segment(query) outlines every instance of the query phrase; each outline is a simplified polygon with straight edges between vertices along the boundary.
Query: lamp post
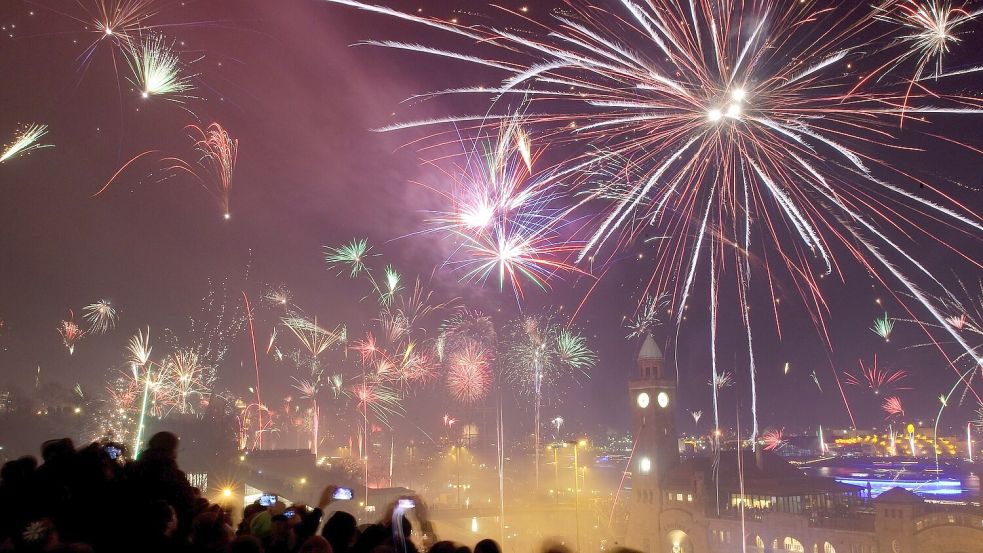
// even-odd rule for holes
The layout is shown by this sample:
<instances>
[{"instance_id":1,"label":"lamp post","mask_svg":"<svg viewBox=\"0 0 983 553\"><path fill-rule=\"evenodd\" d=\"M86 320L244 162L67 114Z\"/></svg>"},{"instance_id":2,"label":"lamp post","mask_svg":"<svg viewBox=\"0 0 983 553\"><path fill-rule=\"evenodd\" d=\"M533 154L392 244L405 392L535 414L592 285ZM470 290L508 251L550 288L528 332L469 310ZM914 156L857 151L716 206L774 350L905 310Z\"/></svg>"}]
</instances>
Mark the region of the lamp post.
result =
<instances>
[{"instance_id":1,"label":"lamp post","mask_svg":"<svg viewBox=\"0 0 983 553\"><path fill-rule=\"evenodd\" d=\"M579 447L586 447L588 443L586 437L576 441L564 441L558 443L564 447L573 446L574 468L574 479L575 509L575 526L576 550L581 552L580 530L579 507L579 490L580 486L579 467Z\"/></svg>"}]
</instances>

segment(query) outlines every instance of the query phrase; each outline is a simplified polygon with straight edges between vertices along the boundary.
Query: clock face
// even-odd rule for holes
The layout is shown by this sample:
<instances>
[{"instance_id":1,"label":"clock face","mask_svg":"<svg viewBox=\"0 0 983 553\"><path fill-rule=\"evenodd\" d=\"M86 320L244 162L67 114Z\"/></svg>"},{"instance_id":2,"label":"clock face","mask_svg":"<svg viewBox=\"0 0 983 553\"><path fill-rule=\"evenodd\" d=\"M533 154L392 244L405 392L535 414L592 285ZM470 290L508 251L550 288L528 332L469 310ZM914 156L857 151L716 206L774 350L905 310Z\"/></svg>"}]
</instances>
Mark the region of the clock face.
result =
<instances>
[{"instance_id":1,"label":"clock face","mask_svg":"<svg viewBox=\"0 0 983 553\"><path fill-rule=\"evenodd\" d=\"M636 400L637 404L640 408L645 409L649 405L650 401L650 397L646 392L642 392L637 396Z\"/></svg>"},{"instance_id":2,"label":"clock face","mask_svg":"<svg viewBox=\"0 0 983 553\"><path fill-rule=\"evenodd\" d=\"M660 407L664 409L668 406L669 402L669 395L665 392L660 392L657 397L657 401Z\"/></svg>"}]
</instances>

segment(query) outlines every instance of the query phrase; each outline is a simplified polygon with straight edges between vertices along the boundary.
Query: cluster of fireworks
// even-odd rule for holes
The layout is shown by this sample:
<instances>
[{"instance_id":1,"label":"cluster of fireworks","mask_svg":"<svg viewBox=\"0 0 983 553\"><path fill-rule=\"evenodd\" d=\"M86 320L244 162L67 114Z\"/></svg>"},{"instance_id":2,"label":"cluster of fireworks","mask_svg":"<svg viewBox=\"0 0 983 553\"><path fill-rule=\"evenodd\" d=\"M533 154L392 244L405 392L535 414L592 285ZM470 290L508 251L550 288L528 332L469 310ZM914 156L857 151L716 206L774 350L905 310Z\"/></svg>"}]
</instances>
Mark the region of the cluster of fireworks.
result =
<instances>
[{"instance_id":1,"label":"cluster of fireworks","mask_svg":"<svg viewBox=\"0 0 983 553\"><path fill-rule=\"evenodd\" d=\"M889 154L919 149L906 139L913 132L971 152L980 150L928 129L938 119L983 115L983 104L977 96L943 89L977 68L947 69L945 56L960 43L960 35L983 11L930 0L883 0L875 3L835 2L824 8L809 2L702 3L667 0L611 2L609 6L576 1L542 18L504 8L494 24L468 25L352 0L327 1L406 21L447 36L442 46L387 40L365 40L362 44L436 57L475 67L479 81L415 96L425 99L451 95L489 98L488 109L480 113L390 124L380 131L433 128L449 124L499 136L496 146L473 147L450 190L438 190L450 208L436 218L435 229L462 241L463 261L450 260L473 268L466 279L498 270L499 279L517 286L516 273L534 282L588 263L592 270L602 269L632 248L648 248L654 269L632 330L645 328L652 298L664 298L680 327L685 307L707 306L715 428L719 428L717 394L725 374L717 365L718 335L726 330L721 301L736 302L725 311L742 314L733 330L745 335L744 362L751 386L752 439L758 434L754 338L761 314L750 320L749 298L765 293L775 307L769 315L781 336L778 281L797 290L806 313L830 346L822 278L843 276L841 249L891 291L904 310L917 316L935 344L945 337L977 366L980 354L950 319L962 322L963 312L924 291L929 286L949 297L947 287L905 243L936 243L971 259L929 228L924 215L969 235L983 231L979 216L930 180L896 168ZM532 145L545 140L564 148L562 159L530 176L531 163L540 163ZM885 315L872 330L888 341L895 321ZM495 237L494 247L476 254L470 242ZM524 248L509 248L508 232L521 233ZM498 84L486 85L489 74L502 76ZM886 410L902 412L894 396ZM721 275L734 275L734 283L721 282Z\"/></svg>"},{"instance_id":2,"label":"cluster of fireworks","mask_svg":"<svg viewBox=\"0 0 983 553\"><path fill-rule=\"evenodd\" d=\"M79 55L80 71L83 75L101 52L105 51L117 80L116 86L121 89L124 81L129 82L140 97L147 101L159 98L180 104L197 122L198 118L186 103L197 98L193 96L197 74L189 73L190 66L201 59L186 60L175 48L175 40L166 36L163 31L169 25L155 24L154 19L160 12L161 2L157 0L92 0L77 3L78 13L47 6L42 7L81 26L82 33L95 35ZM203 130L195 122L186 126L193 141L194 154L188 157L158 156L157 167L151 168L151 174L156 181L185 174L201 185L218 204L224 218L230 219L229 202L238 144L219 123L213 123ZM39 142L48 132L47 125L31 123L14 132L13 138L0 153L0 163L50 145ZM138 161L159 154L159 150L147 150L132 157L92 196L98 196ZM125 78L119 74L121 66L131 71Z\"/></svg>"},{"instance_id":3,"label":"cluster of fireworks","mask_svg":"<svg viewBox=\"0 0 983 553\"><path fill-rule=\"evenodd\" d=\"M719 394L747 374L753 442L775 450L785 443L782 429L759 432L755 336L766 318L782 336L781 290L794 290L795 301L831 350L825 282L845 279L843 265L853 261L888 289L908 318L878 317L869 329L887 344L899 322L919 327L946 359L957 381L940 399L940 416L957 391L983 405L973 386L983 364L983 291L946 284L914 249L939 245L980 268L979 262L935 230L938 225L978 240L983 227L980 216L933 179L902 168L891 157L935 144L979 154L979 148L937 133L930 125L942 119L983 116L979 95L956 91L962 75L983 71L983 67L949 67L947 57L982 11L937 0L879 0L873 4L843 0L819 9L813 2L703 2L622 0L601 5L575 0L543 19L501 8L502 24L469 26L352 0L326 0L446 33L446 47L378 39L365 44L472 65L476 82L417 95L421 101L450 95L488 98L488 107L476 113L392 124L379 130L439 129L429 137L461 151L426 162L438 175L420 184L441 200L421 232L440 236L452 245L444 265L469 284L492 282L522 302L529 284L545 290L558 278L600 278L619 260L644 250L651 267L627 338L645 337L668 316L681 328L685 310L706 309L713 430L720 434ZM113 373L107 389L106 424L139 446L148 417L201 416L219 395L236 410L240 448L262 447L265 437L303 431L316 454L329 429L366 449L372 431L394 425L415 393L437 389L465 408L486 403L507 389L530 403L539 454L542 405L558 395L556 390L588 375L597 359L584 338L558 313L526 313L505 324L454 300L439 302L419 278L409 282L392 264L380 264L366 239L324 249L329 270L360 285L375 314L369 324L320 318L298 307L288 288L272 287L254 309L246 293L218 297L207 322L192 320L193 343L173 337L153 346L149 328L130 339L126 367ZM197 74L154 18L159 11L155 0L94 0L83 15L65 14L95 35L79 56L84 68L106 49L143 100L168 99L190 112ZM186 125L191 148L180 154L148 150L131 157L93 196L102 195L140 163L151 161L154 180L186 179L199 184L228 220L239 142L220 123L197 124ZM876 401L892 425L904 417L905 370L879 368L875 357L842 377L847 387ZM70 355L84 338L113 331L119 318L109 301L97 301L59 323L57 330ZM222 389L222 366L230 343L249 330L255 381L248 397ZM46 147L47 125L30 123L15 130L0 152L0 165ZM291 396L264 401L260 385L271 365L293 382ZM740 336L734 370L725 370L717 360L723 331ZM769 301L770 312L750 317L753 299ZM833 374L852 422L853 415L835 368ZM704 411L691 411L697 425ZM818 373L810 374L822 394Z\"/></svg>"}]
</instances>

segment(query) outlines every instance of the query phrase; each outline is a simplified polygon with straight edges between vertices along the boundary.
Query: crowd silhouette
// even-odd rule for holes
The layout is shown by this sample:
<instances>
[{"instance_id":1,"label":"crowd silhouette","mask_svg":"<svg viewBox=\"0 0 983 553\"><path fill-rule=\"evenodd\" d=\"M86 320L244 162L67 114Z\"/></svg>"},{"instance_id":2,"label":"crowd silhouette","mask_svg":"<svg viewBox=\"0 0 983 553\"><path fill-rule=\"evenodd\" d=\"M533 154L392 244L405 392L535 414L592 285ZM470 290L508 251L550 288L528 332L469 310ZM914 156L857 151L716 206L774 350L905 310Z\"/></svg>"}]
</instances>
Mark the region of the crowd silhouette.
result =
<instances>
[{"instance_id":1,"label":"crowd silhouette","mask_svg":"<svg viewBox=\"0 0 983 553\"><path fill-rule=\"evenodd\" d=\"M24 457L5 463L0 471L0 551L49 552L252 553L418 553L421 546L434 553L472 553L470 547L436 539L424 502L414 496L413 524L398 503L390 506L377 523L359 526L354 516L342 510L324 517L336 489L333 485L324 489L316 506L253 503L245 507L238 527L232 526L233 514L224 507L207 501L189 482L177 463L178 438L168 431L154 434L136 460L125 463L121 445L93 443L77 450L68 438L43 443L40 463L33 457ZM473 553L502 553L496 541L485 539L475 545Z\"/></svg>"}]
</instances>

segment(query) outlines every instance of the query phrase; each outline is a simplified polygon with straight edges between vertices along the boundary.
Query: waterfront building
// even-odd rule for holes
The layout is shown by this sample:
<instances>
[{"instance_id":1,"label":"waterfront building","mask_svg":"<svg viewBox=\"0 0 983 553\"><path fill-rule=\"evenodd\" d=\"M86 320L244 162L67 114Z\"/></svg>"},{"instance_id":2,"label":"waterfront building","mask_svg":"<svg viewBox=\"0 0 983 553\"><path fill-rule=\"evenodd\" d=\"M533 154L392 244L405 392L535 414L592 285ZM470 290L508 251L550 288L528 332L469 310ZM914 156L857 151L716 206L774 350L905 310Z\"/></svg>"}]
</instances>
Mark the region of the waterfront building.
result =
<instances>
[{"instance_id":1,"label":"waterfront building","mask_svg":"<svg viewBox=\"0 0 983 553\"><path fill-rule=\"evenodd\" d=\"M637 373L629 384L635 446L630 467L632 486L625 545L649 553L793 552L798 553L983 553L983 512L978 505L932 504L912 492L897 487L872 499L869 489L823 477L807 475L778 456L761 450L718 451L715 455L681 460L675 423L676 380L665 370L663 356L654 339L648 335L637 358Z\"/></svg>"}]
</instances>

